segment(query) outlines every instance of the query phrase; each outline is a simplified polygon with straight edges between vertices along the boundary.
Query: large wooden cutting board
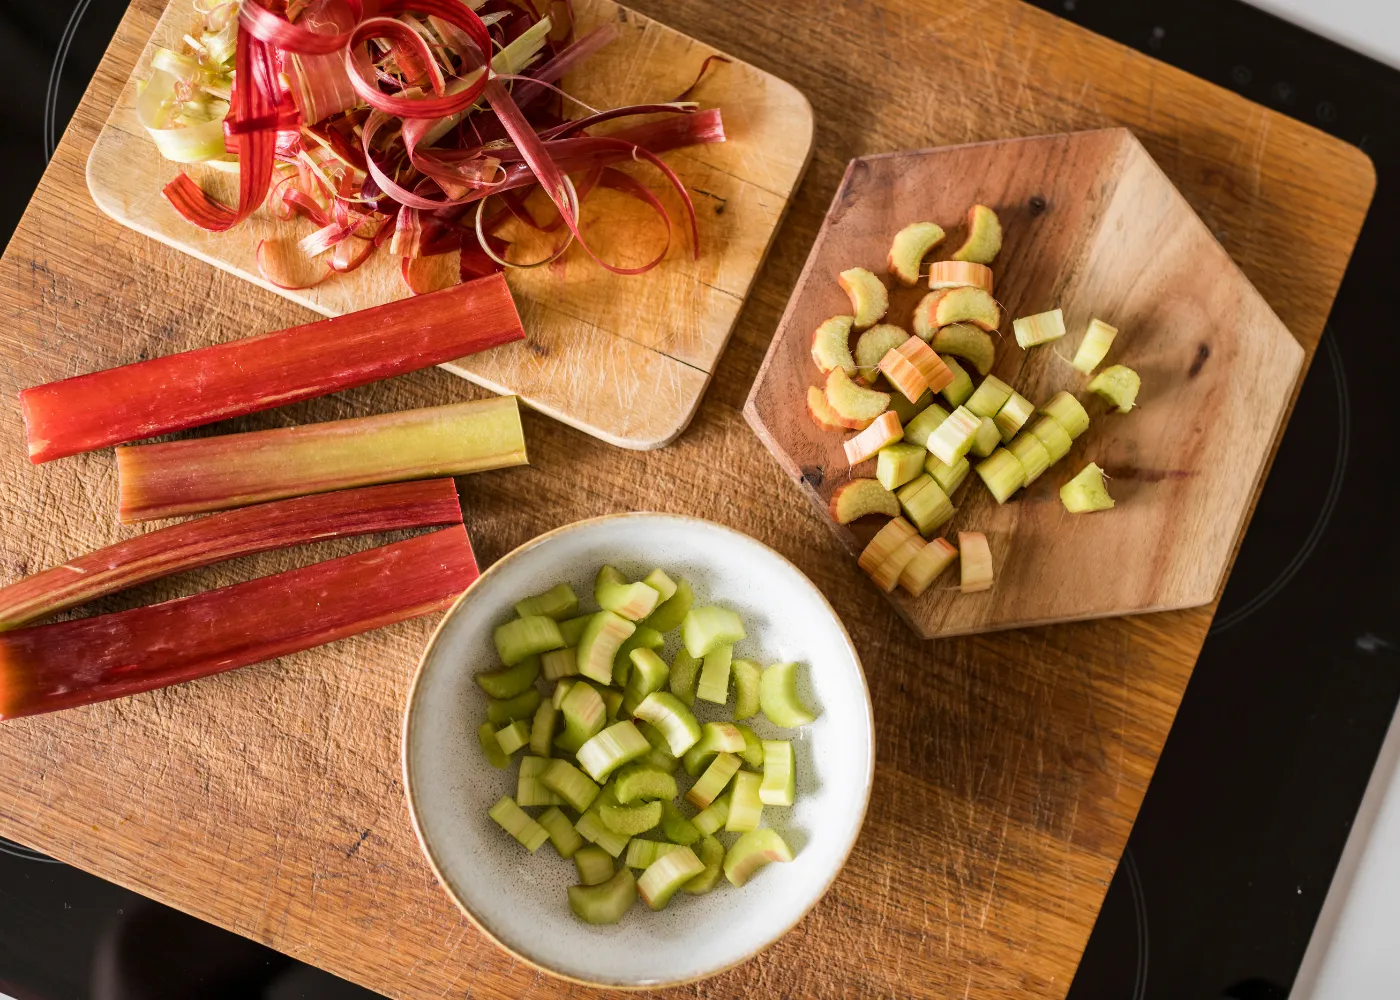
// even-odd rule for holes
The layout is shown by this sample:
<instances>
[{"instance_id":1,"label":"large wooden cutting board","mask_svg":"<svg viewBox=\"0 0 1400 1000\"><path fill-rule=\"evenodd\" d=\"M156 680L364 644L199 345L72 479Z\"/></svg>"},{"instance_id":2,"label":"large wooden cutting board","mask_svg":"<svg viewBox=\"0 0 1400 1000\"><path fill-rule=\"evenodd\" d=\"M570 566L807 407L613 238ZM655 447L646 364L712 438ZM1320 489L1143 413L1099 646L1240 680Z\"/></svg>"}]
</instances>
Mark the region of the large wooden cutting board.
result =
<instances>
[{"instance_id":1,"label":"large wooden cutting board","mask_svg":"<svg viewBox=\"0 0 1400 1000\"><path fill-rule=\"evenodd\" d=\"M846 868L818 908L762 956L709 981L665 993L668 998L935 998L1057 1000L1065 995L1189 679L1214 606L924 642L901 622L745 423L740 410L850 159L885 152L1125 125L1135 133L1312 358L1375 184L1366 156L1341 142L1013 0L825 0L796 4L633 0L647 12L792 81L813 98L820 127L811 165L692 425L670 448L625 452L534 413L524 414L532 466L462 478L465 517L483 566L539 533L583 517L641 508L700 515L748 532L792 559L827 594L868 664L879 757L867 823ZM413 837L399 777L399 726L414 665L437 619L430 617L146 696L0 725L0 834L400 999L588 1000L609 994L554 980L512 959L472 927L438 886ZM115 223L95 208L82 175L88 154L165 6L163 0L134 0L0 266L0 583L132 533L114 520L117 482L110 451L29 466L16 390L41 381L306 321L300 306ZM269 427L448 402L484 391L434 369L231 422L217 432ZM301 564L343 546L261 555L110 598L97 610L111 610Z\"/></svg>"},{"instance_id":2,"label":"large wooden cutting board","mask_svg":"<svg viewBox=\"0 0 1400 1000\"><path fill-rule=\"evenodd\" d=\"M745 416L854 557L888 518L867 517L845 527L829 519L828 501L843 482L875 475L874 459L851 468L841 445L847 434L823 431L807 416L806 389L823 381L810 353L812 331L828 317L851 309L834 276L858 265L882 275L892 234L913 220L938 221L950 235L929 257L946 260L961 243L967 206L984 203L999 211L1006 243L993 266L1003 317L992 373L1038 405L1065 390L1083 401L1092 423L1062 460L1003 504L998 504L974 472L952 496L958 511L938 532L984 531L991 545L997 584L988 592L963 595L951 571L917 599L899 588L889 597L917 633L931 637L1206 604L1217 595L1304 360L1304 351L1137 139L1124 128L859 157L850 164L750 394ZM1144 379L1135 410L1123 416L1087 390L1088 379L1068 363L1094 316L1120 328L1105 364L1127 364ZM1059 501L1059 487L1092 460L1108 472L1116 509L1091 515L1070 515ZM1059 341L1024 351L1011 334L1012 318L1062 308L1069 335ZM894 286L885 322L910 330L912 312L927 286L908 287Z\"/></svg>"},{"instance_id":3,"label":"large wooden cutting board","mask_svg":"<svg viewBox=\"0 0 1400 1000\"><path fill-rule=\"evenodd\" d=\"M698 217L701 253L697 261L684 230L682 204L654 169L627 168L659 192L678 225L663 264L643 276L613 275L572 247L559 267L510 271L509 278L528 335L525 341L442 366L496 392L519 395L528 405L616 445L637 449L659 448L673 440L691 420L808 159L814 134L811 107L798 89L745 61L715 65L691 99L722 111L728 141L667 153L665 158L691 192ZM179 168L160 157L135 114L137 83L147 77L154 47L177 48L194 15L189 0L170 0L89 156L86 181L101 210L123 224L330 317L409 295L399 273L399 259L381 251L360 269L298 292L280 289L263 278L254 257L261 239L296 240L315 229L310 221L278 222L264 208L229 233L206 233L183 220L159 193ZM620 36L564 82L570 93L595 109L673 99L691 84L704 60L719 50L608 0L580 0L575 5L579 34L605 23L615 24ZM665 245L660 223L635 203L612 191L599 190L584 205L584 228L606 258L632 266L650 259ZM194 166L190 173L229 202L236 200L236 176Z\"/></svg>"}]
</instances>

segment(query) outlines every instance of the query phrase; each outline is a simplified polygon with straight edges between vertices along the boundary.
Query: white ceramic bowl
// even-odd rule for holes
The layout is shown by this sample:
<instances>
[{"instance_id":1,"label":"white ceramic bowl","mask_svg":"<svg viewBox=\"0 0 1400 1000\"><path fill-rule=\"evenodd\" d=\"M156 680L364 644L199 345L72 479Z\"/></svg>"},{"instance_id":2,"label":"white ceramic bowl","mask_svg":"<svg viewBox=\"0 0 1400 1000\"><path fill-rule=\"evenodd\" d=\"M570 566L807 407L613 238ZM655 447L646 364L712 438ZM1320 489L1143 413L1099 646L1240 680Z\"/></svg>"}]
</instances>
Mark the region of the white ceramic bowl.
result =
<instances>
[{"instance_id":1,"label":"white ceramic bowl","mask_svg":"<svg viewBox=\"0 0 1400 1000\"><path fill-rule=\"evenodd\" d=\"M638 512L578 522L534 539L491 566L446 615L426 649L410 693L402 740L405 783L413 823L428 861L451 897L484 932L516 956L551 973L592 985L655 988L718 973L754 955L794 926L829 888L854 845L866 812L874 765L873 724L869 693L857 654L833 609L809 579L783 557L744 534L696 518ZM639 901L617 926L590 927L571 915L565 889L577 881L573 863L561 859L548 842L531 855L488 818L487 811L502 794L515 795L516 770L496 771L485 761L476 738L486 704L472 674L499 666L492 640L493 628L513 617L513 602L567 580L591 610L592 577L602 563L611 563L635 580L657 566L692 583L698 604L721 603L742 615L749 636L734 652L767 663L792 660L802 662L801 699L820 716L798 732L778 730L759 716L749 721L760 738L795 738L798 794L793 808L764 808L763 825L777 828L797 855L789 864L770 864L739 890L723 879L708 896L677 895L663 912L652 913ZM733 699L727 709L696 702L701 720L732 717ZM680 646L674 632L663 654L668 662ZM738 835L720 833L727 847Z\"/></svg>"}]
</instances>

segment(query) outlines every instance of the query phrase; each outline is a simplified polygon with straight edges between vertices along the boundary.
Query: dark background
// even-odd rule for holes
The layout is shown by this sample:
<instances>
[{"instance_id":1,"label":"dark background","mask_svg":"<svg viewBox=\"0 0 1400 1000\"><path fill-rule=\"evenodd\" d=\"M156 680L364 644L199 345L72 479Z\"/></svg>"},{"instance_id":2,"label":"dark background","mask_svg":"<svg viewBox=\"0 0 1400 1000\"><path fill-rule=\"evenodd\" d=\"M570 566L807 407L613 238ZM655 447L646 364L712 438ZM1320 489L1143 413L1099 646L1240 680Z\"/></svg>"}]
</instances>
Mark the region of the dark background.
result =
<instances>
[{"instance_id":1,"label":"dark background","mask_svg":"<svg viewBox=\"0 0 1400 1000\"><path fill-rule=\"evenodd\" d=\"M1232 0L1036 0L1037 5L1359 145L1373 157L1381 179L1375 204L1176 722L1070 996L1074 1000L1280 1000L1286 998L1400 692L1395 517L1392 373L1400 367L1397 284L1400 74ZM376 995L20 847L0 841L0 990L22 1000L161 1000L241 998L352 1000ZM0 233L7 239L124 10L119 0L0 1L0 60L15 88L0 135Z\"/></svg>"}]
</instances>

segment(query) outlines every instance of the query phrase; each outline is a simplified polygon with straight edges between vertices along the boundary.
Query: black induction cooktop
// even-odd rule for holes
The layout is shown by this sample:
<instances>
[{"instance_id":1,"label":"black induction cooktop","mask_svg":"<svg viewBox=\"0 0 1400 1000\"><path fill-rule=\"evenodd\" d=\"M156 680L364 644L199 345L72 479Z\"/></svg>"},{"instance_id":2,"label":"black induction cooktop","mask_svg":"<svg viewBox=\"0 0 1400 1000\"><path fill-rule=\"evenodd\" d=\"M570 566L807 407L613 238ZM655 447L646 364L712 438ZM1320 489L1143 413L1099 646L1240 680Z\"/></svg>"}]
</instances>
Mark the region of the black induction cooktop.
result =
<instances>
[{"instance_id":1,"label":"black induction cooktop","mask_svg":"<svg viewBox=\"0 0 1400 1000\"><path fill-rule=\"evenodd\" d=\"M1394 274L1400 230L1400 74L1233 0L1036 0L1038 6L1357 144L1373 157L1380 177L1376 200L1136 826L1070 994L1071 1000L1280 1000L1287 996L1400 692L1400 573L1394 524L1397 496L1390 432L1393 373L1400 369L1400 285ZM236 998L367 998L375 995L20 847L0 841L0 990L20 1000L164 1000ZM12 77L46 85L45 100L12 104L0 137L0 171L8 197L0 200L0 235L10 233L125 7L119 0L0 1L0 57Z\"/></svg>"}]
</instances>

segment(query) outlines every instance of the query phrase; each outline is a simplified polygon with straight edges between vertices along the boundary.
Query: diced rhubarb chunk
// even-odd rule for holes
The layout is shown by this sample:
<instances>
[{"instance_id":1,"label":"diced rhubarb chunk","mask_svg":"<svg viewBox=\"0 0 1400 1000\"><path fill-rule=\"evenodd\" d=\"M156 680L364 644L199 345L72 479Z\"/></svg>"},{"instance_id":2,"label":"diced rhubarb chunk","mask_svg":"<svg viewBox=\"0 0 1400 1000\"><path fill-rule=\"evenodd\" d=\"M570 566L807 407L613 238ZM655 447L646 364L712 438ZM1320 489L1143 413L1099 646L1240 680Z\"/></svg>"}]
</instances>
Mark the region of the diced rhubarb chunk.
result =
<instances>
[{"instance_id":1,"label":"diced rhubarb chunk","mask_svg":"<svg viewBox=\"0 0 1400 1000\"><path fill-rule=\"evenodd\" d=\"M894 412L885 411L867 428L844 442L845 455L850 465L854 466L875 456L881 449L902 439L903 431Z\"/></svg>"}]
</instances>

